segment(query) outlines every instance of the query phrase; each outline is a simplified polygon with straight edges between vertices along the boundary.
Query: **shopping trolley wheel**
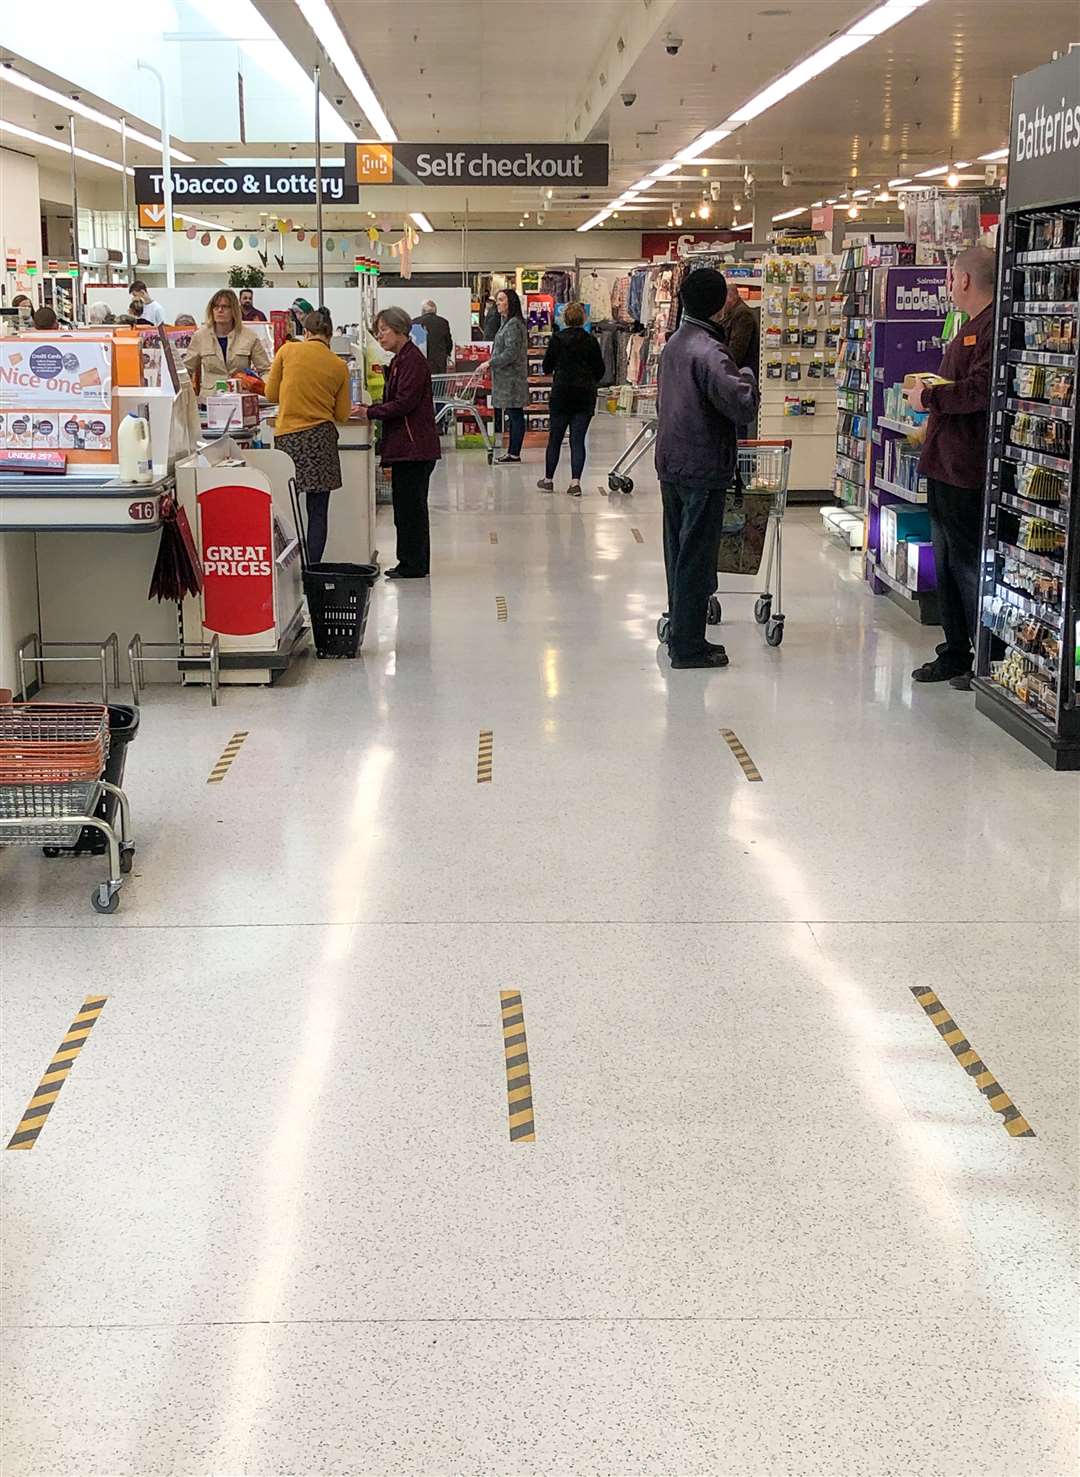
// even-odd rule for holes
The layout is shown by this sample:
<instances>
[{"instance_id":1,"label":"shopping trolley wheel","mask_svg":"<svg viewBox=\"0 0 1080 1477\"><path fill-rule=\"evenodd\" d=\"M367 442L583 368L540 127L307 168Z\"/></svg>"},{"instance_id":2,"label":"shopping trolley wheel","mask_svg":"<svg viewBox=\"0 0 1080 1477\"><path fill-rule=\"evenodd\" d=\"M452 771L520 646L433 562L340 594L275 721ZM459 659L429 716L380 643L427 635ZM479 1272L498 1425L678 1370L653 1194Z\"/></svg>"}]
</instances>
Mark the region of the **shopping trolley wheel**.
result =
<instances>
[{"instance_id":1,"label":"shopping trolley wheel","mask_svg":"<svg viewBox=\"0 0 1080 1477\"><path fill-rule=\"evenodd\" d=\"M119 906L119 885L106 882L98 885L91 894L91 903L94 910L99 913L110 914L116 912Z\"/></svg>"},{"instance_id":2,"label":"shopping trolley wheel","mask_svg":"<svg viewBox=\"0 0 1080 1477\"><path fill-rule=\"evenodd\" d=\"M668 614L662 614L658 620L656 629L657 633L657 638L659 642L666 644L668 640L670 632L670 618Z\"/></svg>"},{"instance_id":3,"label":"shopping trolley wheel","mask_svg":"<svg viewBox=\"0 0 1080 1477\"><path fill-rule=\"evenodd\" d=\"M492 465L494 461L494 450L492 450L487 452L487 461L489 465Z\"/></svg>"},{"instance_id":4,"label":"shopping trolley wheel","mask_svg":"<svg viewBox=\"0 0 1080 1477\"><path fill-rule=\"evenodd\" d=\"M621 490L624 494L629 495L633 493L634 485L632 478L624 476L621 480Z\"/></svg>"},{"instance_id":5,"label":"shopping trolley wheel","mask_svg":"<svg viewBox=\"0 0 1080 1477\"><path fill-rule=\"evenodd\" d=\"M50 859L55 859L61 855L61 849L53 846L43 846L42 851L44 856Z\"/></svg>"},{"instance_id":6,"label":"shopping trolley wheel","mask_svg":"<svg viewBox=\"0 0 1080 1477\"><path fill-rule=\"evenodd\" d=\"M608 475L608 490L613 493L621 492L621 478L618 474L612 473Z\"/></svg>"},{"instance_id":7,"label":"shopping trolley wheel","mask_svg":"<svg viewBox=\"0 0 1080 1477\"><path fill-rule=\"evenodd\" d=\"M709 599L707 610L707 621L709 624L716 625L720 624L722 620L722 606L720 601L716 595L711 595Z\"/></svg>"},{"instance_id":8,"label":"shopping trolley wheel","mask_svg":"<svg viewBox=\"0 0 1080 1477\"><path fill-rule=\"evenodd\" d=\"M774 648L780 646L783 640L784 632L784 617L769 618L765 632L767 643Z\"/></svg>"},{"instance_id":9,"label":"shopping trolley wheel","mask_svg":"<svg viewBox=\"0 0 1080 1477\"><path fill-rule=\"evenodd\" d=\"M766 624L769 620L771 613L771 596L766 595L758 598L755 604L754 611L754 615L755 619L758 624Z\"/></svg>"},{"instance_id":10,"label":"shopping trolley wheel","mask_svg":"<svg viewBox=\"0 0 1080 1477\"><path fill-rule=\"evenodd\" d=\"M134 861L135 847L133 844L121 845L120 852L120 869L122 874L127 875L132 871Z\"/></svg>"}]
</instances>

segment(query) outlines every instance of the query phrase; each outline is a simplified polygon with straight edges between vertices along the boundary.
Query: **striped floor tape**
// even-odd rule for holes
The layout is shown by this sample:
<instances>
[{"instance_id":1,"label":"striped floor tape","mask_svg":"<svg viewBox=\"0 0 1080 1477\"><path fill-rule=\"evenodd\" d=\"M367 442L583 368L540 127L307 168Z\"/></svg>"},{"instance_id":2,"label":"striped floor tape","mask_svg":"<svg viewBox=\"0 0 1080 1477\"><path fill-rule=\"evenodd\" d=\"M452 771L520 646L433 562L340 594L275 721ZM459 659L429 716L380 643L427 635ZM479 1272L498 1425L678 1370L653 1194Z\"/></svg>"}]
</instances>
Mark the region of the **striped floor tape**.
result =
<instances>
[{"instance_id":1,"label":"striped floor tape","mask_svg":"<svg viewBox=\"0 0 1080 1477\"><path fill-rule=\"evenodd\" d=\"M208 784L220 783L225 776L248 735L248 731L240 731L233 734L207 779Z\"/></svg>"},{"instance_id":2,"label":"striped floor tape","mask_svg":"<svg viewBox=\"0 0 1080 1477\"><path fill-rule=\"evenodd\" d=\"M33 1148L49 1113L57 1098L75 1060L79 1054L108 997L86 997L47 1068L32 1097L15 1132L6 1147L10 1150L28 1150Z\"/></svg>"},{"instance_id":3,"label":"striped floor tape","mask_svg":"<svg viewBox=\"0 0 1080 1477\"><path fill-rule=\"evenodd\" d=\"M974 1078L976 1086L987 1099L991 1108L1002 1116L1005 1129L1013 1137L1036 1137L1035 1133L991 1072L984 1064L934 992L926 987L910 987L912 993L968 1075Z\"/></svg>"},{"instance_id":4,"label":"striped floor tape","mask_svg":"<svg viewBox=\"0 0 1080 1477\"><path fill-rule=\"evenodd\" d=\"M481 730L479 734L477 762L477 783L490 783L492 779L493 761L493 732L489 730Z\"/></svg>"},{"instance_id":5,"label":"striped floor tape","mask_svg":"<svg viewBox=\"0 0 1080 1477\"><path fill-rule=\"evenodd\" d=\"M508 611L506 598L502 596L496 596L495 602L496 604L497 620L505 622L508 618Z\"/></svg>"},{"instance_id":6,"label":"striped floor tape","mask_svg":"<svg viewBox=\"0 0 1080 1477\"><path fill-rule=\"evenodd\" d=\"M764 779L736 734L732 730L724 728L720 730L721 735L735 756L747 780L753 782L760 782Z\"/></svg>"},{"instance_id":7,"label":"striped floor tape","mask_svg":"<svg viewBox=\"0 0 1080 1477\"><path fill-rule=\"evenodd\" d=\"M491 531L489 534L490 543L494 545L498 543L498 537L497 532Z\"/></svg>"},{"instance_id":8,"label":"striped floor tape","mask_svg":"<svg viewBox=\"0 0 1080 1477\"><path fill-rule=\"evenodd\" d=\"M534 1142L536 1137L529 1062L522 995L513 991L500 991L500 998L508 1100L509 1136L511 1142Z\"/></svg>"},{"instance_id":9,"label":"striped floor tape","mask_svg":"<svg viewBox=\"0 0 1080 1477\"><path fill-rule=\"evenodd\" d=\"M641 531L635 527L631 527L631 533L635 541L639 544L643 544L644 540Z\"/></svg>"}]
</instances>

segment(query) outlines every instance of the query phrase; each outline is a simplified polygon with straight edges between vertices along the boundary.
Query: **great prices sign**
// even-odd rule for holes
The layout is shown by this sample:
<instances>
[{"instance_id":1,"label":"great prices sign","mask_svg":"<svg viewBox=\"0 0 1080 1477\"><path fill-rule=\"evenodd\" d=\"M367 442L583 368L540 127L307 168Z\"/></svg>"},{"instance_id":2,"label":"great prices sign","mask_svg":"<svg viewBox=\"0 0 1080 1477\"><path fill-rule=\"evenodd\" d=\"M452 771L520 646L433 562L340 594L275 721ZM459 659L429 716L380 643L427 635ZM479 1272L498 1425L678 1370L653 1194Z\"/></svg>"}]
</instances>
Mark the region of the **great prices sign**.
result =
<instances>
[{"instance_id":1,"label":"great prices sign","mask_svg":"<svg viewBox=\"0 0 1080 1477\"><path fill-rule=\"evenodd\" d=\"M200 554L203 578L203 626L208 630L224 636L248 636L270 631L274 626L274 568L272 503L271 494L265 487L234 481L208 488L198 495Z\"/></svg>"}]
</instances>

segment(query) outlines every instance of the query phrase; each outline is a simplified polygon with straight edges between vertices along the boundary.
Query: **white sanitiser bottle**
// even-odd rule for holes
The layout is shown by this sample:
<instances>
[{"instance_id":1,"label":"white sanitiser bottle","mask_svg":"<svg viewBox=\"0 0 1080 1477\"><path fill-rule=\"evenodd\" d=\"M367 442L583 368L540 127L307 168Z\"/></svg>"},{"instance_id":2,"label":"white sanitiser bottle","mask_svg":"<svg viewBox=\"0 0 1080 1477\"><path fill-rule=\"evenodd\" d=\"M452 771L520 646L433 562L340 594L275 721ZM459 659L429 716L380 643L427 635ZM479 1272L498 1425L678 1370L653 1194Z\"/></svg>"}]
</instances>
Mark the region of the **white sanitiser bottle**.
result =
<instances>
[{"instance_id":1,"label":"white sanitiser bottle","mask_svg":"<svg viewBox=\"0 0 1080 1477\"><path fill-rule=\"evenodd\" d=\"M150 431L148 419L132 411L122 418L118 432L119 481L127 483L144 485L153 482L153 474L150 444Z\"/></svg>"}]
</instances>

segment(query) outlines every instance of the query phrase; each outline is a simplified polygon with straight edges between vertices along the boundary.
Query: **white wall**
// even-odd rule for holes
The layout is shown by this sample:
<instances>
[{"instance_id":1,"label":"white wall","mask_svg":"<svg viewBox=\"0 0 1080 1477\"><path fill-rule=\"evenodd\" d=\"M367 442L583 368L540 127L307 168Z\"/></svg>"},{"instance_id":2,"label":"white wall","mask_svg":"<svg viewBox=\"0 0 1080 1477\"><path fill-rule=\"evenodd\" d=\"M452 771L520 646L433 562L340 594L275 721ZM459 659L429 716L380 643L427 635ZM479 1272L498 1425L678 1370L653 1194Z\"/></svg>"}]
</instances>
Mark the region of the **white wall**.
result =
<instances>
[{"instance_id":1,"label":"white wall","mask_svg":"<svg viewBox=\"0 0 1080 1477\"><path fill-rule=\"evenodd\" d=\"M38 630L36 562L34 552L34 535L30 533L1 533L0 538L0 686L18 690L19 682L15 660L15 646L26 636Z\"/></svg>"},{"instance_id":2,"label":"white wall","mask_svg":"<svg viewBox=\"0 0 1080 1477\"><path fill-rule=\"evenodd\" d=\"M436 301L440 312L450 323L455 343L468 343L471 339L471 294L466 288L413 289L400 285L397 278L379 288L379 306L401 305L415 317L419 315L421 302L430 297ZM163 306L171 322L180 313L192 314L200 325L204 320L208 299L222 283L216 280L172 289L152 287L153 297ZM335 326L357 321L361 294L355 289L327 286L326 298ZM315 290L274 288L254 289L254 302L267 315L273 309L288 309L298 295L315 302ZM88 288L88 305L105 301L115 313L126 313L131 299L127 287L109 287L102 285Z\"/></svg>"},{"instance_id":3,"label":"white wall","mask_svg":"<svg viewBox=\"0 0 1080 1477\"><path fill-rule=\"evenodd\" d=\"M578 257L640 260L641 231L597 229L587 233L536 230L474 231L467 236L467 272L516 266L571 266ZM239 229L210 230L211 242L207 247L181 233L173 233L175 267L179 283L197 273L208 283L223 280L232 266L262 266L257 249L248 245L250 228ZM282 251L282 237L271 234L267 276L277 285L305 293L317 283L317 255L306 236L302 243L291 235L284 237L285 272L278 268L273 253ZM355 254L376 256L376 249L365 236L367 217L363 214L349 231L327 230L324 234L336 244L333 253L321 249L327 285L341 286L345 278L351 276ZM462 234L456 230L423 234L412 255L413 272L462 272ZM142 272L150 284L164 282L165 252L163 232L144 233L151 241L151 266ZM387 244L400 238L400 232L390 231L384 235L384 255L377 260L384 276L397 276L401 264L387 250ZM215 242L224 234L227 248L219 251ZM242 248L235 251L232 242L239 236ZM256 232L260 246L263 236Z\"/></svg>"},{"instance_id":4,"label":"white wall","mask_svg":"<svg viewBox=\"0 0 1080 1477\"><path fill-rule=\"evenodd\" d=\"M0 147L0 251L17 255L21 263L30 258L41 264L40 200L38 166L35 158ZM30 292L34 280L20 271L13 292Z\"/></svg>"}]
</instances>

